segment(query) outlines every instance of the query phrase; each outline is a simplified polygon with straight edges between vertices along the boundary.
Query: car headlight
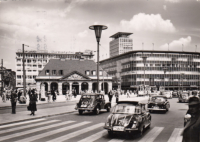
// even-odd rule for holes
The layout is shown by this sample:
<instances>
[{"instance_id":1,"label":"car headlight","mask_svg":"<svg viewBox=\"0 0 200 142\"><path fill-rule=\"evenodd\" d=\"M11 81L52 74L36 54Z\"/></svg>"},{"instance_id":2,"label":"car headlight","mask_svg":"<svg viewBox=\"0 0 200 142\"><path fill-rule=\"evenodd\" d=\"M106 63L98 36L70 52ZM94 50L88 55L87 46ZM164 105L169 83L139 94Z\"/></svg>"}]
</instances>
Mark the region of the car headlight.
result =
<instances>
[{"instance_id":1,"label":"car headlight","mask_svg":"<svg viewBox=\"0 0 200 142\"><path fill-rule=\"evenodd\" d=\"M134 124L133 123L132 128L136 128L136 124Z\"/></svg>"},{"instance_id":2,"label":"car headlight","mask_svg":"<svg viewBox=\"0 0 200 142\"><path fill-rule=\"evenodd\" d=\"M127 120L124 124L124 127L127 127L129 124Z\"/></svg>"}]
</instances>

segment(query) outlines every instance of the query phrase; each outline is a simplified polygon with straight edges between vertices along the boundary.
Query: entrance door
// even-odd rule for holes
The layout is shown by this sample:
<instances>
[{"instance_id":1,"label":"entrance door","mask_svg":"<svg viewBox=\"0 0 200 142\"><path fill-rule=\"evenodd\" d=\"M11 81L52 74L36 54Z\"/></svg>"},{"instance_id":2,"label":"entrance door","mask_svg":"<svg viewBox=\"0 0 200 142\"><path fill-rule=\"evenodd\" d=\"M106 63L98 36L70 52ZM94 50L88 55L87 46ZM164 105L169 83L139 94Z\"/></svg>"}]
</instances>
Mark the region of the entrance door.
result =
<instances>
[{"instance_id":1,"label":"entrance door","mask_svg":"<svg viewBox=\"0 0 200 142\"><path fill-rule=\"evenodd\" d=\"M78 82L73 82L72 86L73 87L71 88L76 90L76 94L79 94L79 86Z\"/></svg>"}]
</instances>

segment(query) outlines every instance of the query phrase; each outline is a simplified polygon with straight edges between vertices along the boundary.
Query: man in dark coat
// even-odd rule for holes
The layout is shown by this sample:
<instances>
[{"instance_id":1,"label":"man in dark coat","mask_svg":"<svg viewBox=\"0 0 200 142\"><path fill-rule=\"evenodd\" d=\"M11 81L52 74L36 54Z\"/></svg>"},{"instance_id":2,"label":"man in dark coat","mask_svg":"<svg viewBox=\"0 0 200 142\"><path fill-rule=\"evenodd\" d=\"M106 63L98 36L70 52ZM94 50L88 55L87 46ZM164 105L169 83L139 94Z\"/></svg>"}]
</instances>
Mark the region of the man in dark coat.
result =
<instances>
[{"instance_id":1,"label":"man in dark coat","mask_svg":"<svg viewBox=\"0 0 200 142\"><path fill-rule=\"evenodd\" d=\"M186 114L185 118L185 127L182 134L183 136L183 142L200 142L200 101L198 97L191 97L189 100L189 109ZM186 118L188 116L190 116L190 118Z\"/></svg>"},{"instance_id":2,"label":"man in dark coat","mask_svg":"<svg viewBox=\"0 0 200 142\"><path fill-rule=\"evenodd\" d=\"M72 94L73 92L74 98L76 98L77 94L76 93L76 89L74 87Z\"/></svg>"},{"instance_id":3,"label":"man in dark coat","mask_svg":"<svg viewBox=\"0 0 200 142\"><path fill-rule=\"evenodd\" d=\"M54 88L51 93L52 95L52 100L55 101L56 100L56 96Z\"/></svg>"},{"instance_id":4,"label":"man in dark coat","mask_svg":"<svg viewBox=\"0 0 200 142\"><path fill-rule=\"evenodd\" d=\"M17 94L16 90L13 90L11 94L11 102L12 110L12 114L15 114L16 112L16 104L17 100L18 96L17 98Z\"/></svg>"},{"instance_id":5,"label":"man in dark coat","mask_svg":"<svg viewBox=\"0 0 200 142\"><path fill-rule=\"evenodd\" d=\"M36 103L37 99L37 96L35 91L33 88L33 91L32 89L29 97L30 97L29 107L29 111L31 111L31 114L29 115L35 115L35 111L37 111Z\"/></svg>"}]
</instances>

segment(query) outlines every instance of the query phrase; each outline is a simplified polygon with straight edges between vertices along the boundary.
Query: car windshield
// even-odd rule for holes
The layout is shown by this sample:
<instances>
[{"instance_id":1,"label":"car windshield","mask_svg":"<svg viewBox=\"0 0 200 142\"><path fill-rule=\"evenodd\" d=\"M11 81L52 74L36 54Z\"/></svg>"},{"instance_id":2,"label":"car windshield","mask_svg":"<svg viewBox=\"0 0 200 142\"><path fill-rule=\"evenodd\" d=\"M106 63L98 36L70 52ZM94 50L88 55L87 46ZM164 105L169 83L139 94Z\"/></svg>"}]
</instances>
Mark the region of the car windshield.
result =
<instances>
[{"instance_id":1,"label":"car windshield","mask_svg":"<svg viewBox=\"0 0 200 142\"><path fill-rule=\"evenodd\" d=\"M125 114L129 113L134 114L139 114L141 112L141 108L138 106L132 105L122 104L118 104L114 109L113 113L121 113Z\"/></svg>"},{"instance_id":2,"label":"car windshield","mask_svg":"<svg viewBox=\"0 0 200 142\"><path fill-rule=\"evenodd\" d=\"M81 99L82 101L87 100L94 100L95 98L95 96L93 95L83 95Z\"/></svg>"},{"instance_id":3,"label":"car windshield","mask_svg":"<svg viewBox=\"0 0 200 142\"><path fill-rule=\"evenodd\" d=\"M164 102L166 100L162 97L152 97L152 99L150 99L154 102Z\"/></svg>"}]
</instances>

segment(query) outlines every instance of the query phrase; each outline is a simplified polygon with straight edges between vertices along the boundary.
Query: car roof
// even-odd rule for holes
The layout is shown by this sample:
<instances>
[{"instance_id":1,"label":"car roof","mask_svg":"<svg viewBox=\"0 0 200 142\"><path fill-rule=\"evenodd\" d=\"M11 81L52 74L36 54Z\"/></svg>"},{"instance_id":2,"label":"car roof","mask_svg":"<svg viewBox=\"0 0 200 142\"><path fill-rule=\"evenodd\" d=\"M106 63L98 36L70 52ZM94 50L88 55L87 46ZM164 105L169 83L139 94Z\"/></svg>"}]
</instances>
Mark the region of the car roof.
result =
<instances>
[{"instance_id":1,"label":"car roof","mask_svg":"<svg viewBox=\"0 0 200 142\"><path fill-rule=\"evenodd\" d=\"M123 99L118 101L117 104L125 103L132 104L136 104L134 105L139 104L147 104L148 102L148 98L147 97L143 98L139 97L134 97L136 98L131 98Z\"/></svg>"}]
</instances>

